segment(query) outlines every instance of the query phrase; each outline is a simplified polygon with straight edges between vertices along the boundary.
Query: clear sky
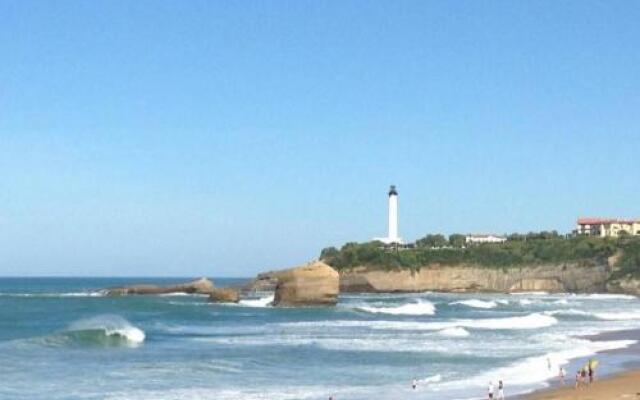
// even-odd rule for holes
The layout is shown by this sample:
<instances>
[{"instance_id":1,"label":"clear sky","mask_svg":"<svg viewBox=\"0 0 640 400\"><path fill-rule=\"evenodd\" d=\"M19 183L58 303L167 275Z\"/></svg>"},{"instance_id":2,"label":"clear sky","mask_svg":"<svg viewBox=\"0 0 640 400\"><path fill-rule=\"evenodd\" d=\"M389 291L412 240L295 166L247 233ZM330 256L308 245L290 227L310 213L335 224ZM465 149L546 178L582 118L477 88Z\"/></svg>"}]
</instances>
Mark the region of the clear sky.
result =
<instances>
[{"instance_id":1,"label":"clear sky","mask_svg":"<svg viewBox=\"0 0 640 400\"><path fill-rule=\"evenodd\" d=\"M294 265L317 256L321 248L386 234L386 193L391 183L399 187L400 235L412 241L428 232L505 232L549 229L570 232L577 216L640 217L640 3L635 1L147 1L48 1L0 0L0 275L90 275L249 276L261 270Z\"/></svg>"}]
</instances>

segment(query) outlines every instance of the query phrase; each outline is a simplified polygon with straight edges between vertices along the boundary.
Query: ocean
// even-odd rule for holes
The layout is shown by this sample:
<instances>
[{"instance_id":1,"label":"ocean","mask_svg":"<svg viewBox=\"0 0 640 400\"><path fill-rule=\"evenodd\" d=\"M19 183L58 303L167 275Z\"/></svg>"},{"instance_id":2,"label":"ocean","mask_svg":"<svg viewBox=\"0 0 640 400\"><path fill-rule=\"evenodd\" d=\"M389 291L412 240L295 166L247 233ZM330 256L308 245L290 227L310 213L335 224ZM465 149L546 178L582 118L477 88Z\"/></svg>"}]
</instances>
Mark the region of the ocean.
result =
<instances>
[{"instance_id":1,"label":"ocean","mask_svg":"<svg viewBox=\"0 0 640 400\"><path fill-rule=\"evenodd\" d=\"M342 294L336 308L270 308L267 294L232 305L208 303L206 297L187 295L104 297L94 291L102 288L137 283L167 284L186 281L190 278L0 278L0 400L38 399L165 400L270 400L319 399L353 400L425 398L456 399L485 398L487 384L503 379L507 396L545 387L563 365L567 370L567 382L571 382L576 368L607 350L624 349L635 344L634 339L594 340L583 336L606 332L640 328L640 299L631 296L603 294L454 294L432 293L406 294ZM611 373L623 367L612 358L602 361L599 369ZM217 286L233 285L242 280L214 279ZM411 389L411 380L418 380L417 390Z\"/></svg>"}]
</instances>

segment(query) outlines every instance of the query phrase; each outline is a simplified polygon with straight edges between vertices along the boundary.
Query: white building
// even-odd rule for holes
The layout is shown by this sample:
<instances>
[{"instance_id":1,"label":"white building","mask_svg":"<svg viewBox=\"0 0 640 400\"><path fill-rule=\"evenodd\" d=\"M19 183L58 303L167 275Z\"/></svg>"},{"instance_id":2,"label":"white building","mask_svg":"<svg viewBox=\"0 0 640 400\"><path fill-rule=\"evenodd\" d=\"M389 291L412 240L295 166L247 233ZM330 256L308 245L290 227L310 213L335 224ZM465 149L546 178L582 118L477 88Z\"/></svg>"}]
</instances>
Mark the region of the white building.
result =
<instances>
[{"instance_id":1,"label":"white building","mask_svg":"<svg viewBox=\"0 0 640 400\"><path fill-rule=\"evenodd\" d=\"M398 194L395 187L392 184L388 193L388 233L387 237L377 238L372 239L378 241L379 241L385 244L402 244L404 243L402 238L398 236Z\"/></svg>"},{"instance_id":2,"label":"white building","mask_svg":"<svg viewBox=\"0 0 640 400\"><path fill-rule=\"evenodd\" d=\"M625 233L628 235L640 235L640 219L624 219L602 218L579 218L577 221L577 229L573 232L579 235L609 237L617 237Z\"/></svg>"},{"instance_id":3,"label":"white building","mask_svg":"<svg viewBox=\"0 0 640 400\"><path fill-rule=\"evenodd\" d=\"M465 239L466 243L502 243L507 241L507 237L497 235L489 234L468 234Z\"/></svg>"}]
</instances>

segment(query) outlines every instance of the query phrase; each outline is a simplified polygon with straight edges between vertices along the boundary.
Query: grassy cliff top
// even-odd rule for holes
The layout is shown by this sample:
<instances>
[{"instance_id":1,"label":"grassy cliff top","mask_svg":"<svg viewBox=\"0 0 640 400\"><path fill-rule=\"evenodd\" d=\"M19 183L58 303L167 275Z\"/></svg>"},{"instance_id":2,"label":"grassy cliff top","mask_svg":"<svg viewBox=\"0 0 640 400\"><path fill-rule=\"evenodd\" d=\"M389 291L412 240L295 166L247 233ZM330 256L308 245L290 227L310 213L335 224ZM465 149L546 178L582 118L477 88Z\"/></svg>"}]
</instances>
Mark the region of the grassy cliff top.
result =
<instances>
[{"instance_id":1,"label":"grassy cliff top","mask_svg":"<svg viewBox=\"0 0 640 400\"><path fill-rule=\"evenodd\" d=\"M416 269L422 266L433 264L449 265L472 264L490 268L500 268L532 266L543 264L590 261L602 262L614 254L621 254L616 264L620 267L618 274L631 274L640 276L640 238L629 237L617 239L610 238L584 237L565 238L557 235L525 236L512 236L504 243L465 245L455 238L449 242L443 242L436 246L437 240L418 240L412 248L398 250L386 248L379 242L347 243L339 249L331 247L322 250L320 258L338 270L362 266L384 269L407 268ZM439 235L428 235L428 237L443 237Z\"/></svg>"}]
</instances>

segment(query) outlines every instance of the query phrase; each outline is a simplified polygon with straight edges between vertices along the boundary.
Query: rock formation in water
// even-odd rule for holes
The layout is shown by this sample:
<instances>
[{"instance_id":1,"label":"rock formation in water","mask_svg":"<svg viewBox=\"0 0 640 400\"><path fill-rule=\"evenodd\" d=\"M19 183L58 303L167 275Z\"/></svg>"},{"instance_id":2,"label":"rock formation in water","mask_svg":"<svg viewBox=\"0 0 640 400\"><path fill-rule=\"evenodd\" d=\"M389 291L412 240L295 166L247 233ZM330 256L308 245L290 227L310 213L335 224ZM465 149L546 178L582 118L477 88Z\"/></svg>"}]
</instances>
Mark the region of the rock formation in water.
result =
<instances>
[{"instance_id":1,"label":"rock formation in water","mask_svg":"<svg viewBox=\"0 0 640 400\"><path fill-rule=\"evenodd\" d=\"M105 289L103 292L107 295L142 295L165 294L176 293L199 294L209 294L214 290L214 285L212 281L204 277L193 281L182 284L167 286L161 286L144 284Z\"/></svg>"},{"instance_id":2,"label":"rock formation in water","mask_svg":"<svg viewBox=\"0 0 640 400\"><path fill-rule=\"evenodd\" d=\"M276 273L277 285L275 290L274 305L279 306L314 305L335 305L337 301L337 297L339 293L339 276L338 272L328 265L322 262L317 261L303 266L282 271Z\"/></svg>"},{"instance_id":3,"label":"rock formation in water","mask_svg":"<svg viewBox=\"0 0 640 400\"><path fill-rule=\"evenodd\" d=\"M236 303L240 300L239 290L235 288L213 288L210 293L208 300L211 302L232 303Z\"/></svg>"},{"instance_id":4,"label":"rock formation in water","mask_svg":"<svg viewBox=\"0 0 640 400\"><path fill-rule=\"evenodd\" d=\"M245 286L244 290L267 291L271 289L275 291L273 305L278 306L303 306L326 305L336 305L339 289L339 277L338 272L328 265L318 260L305 265L289 269L262 273L249 284Z\"/></svg>"}]
</instances>

